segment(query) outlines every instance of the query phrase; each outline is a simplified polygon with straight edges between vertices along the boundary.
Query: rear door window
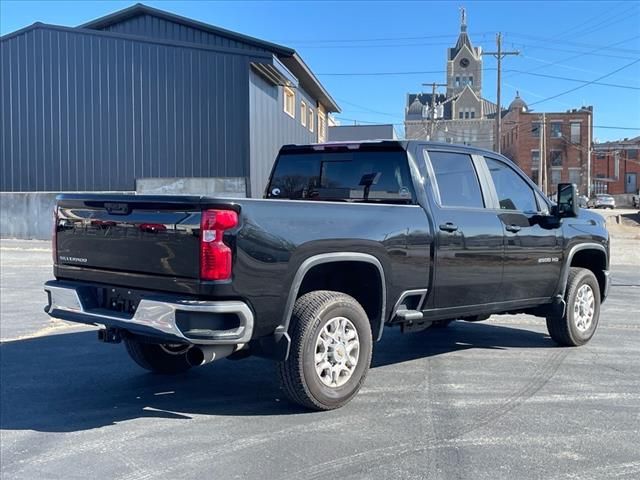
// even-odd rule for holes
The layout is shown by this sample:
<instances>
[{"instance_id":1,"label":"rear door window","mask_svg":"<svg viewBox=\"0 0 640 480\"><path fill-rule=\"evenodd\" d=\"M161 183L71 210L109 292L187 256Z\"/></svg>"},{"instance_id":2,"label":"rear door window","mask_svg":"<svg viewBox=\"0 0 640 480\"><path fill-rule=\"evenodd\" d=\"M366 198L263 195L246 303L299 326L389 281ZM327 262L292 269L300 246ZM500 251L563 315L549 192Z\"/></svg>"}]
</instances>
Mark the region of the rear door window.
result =
<instances>
[{"instance_id":1,"label":"rear door window","mask_svg":"<svg viewBox=\"0 0 640 480\"><path fill-rule=\"evenodd\" d=\"M477 174L470 155L466 154L447 152L429 151L428 155L435 174L439 195L440 205L444 207L484 208L484 202Z\"/></svg>"},{"instance_id":2,"label":"rear door window","mask_svg":"<svg viewBox=\"0 0 640 480\"><path fill-rule=\"evenodd\" d=\"M266 196L270 198L389 203L414 203L415 196L406 153L402 151L371 151L356 150L352 151L321 151L286 153L279 155Z\"/></svg>"}]
</instances>

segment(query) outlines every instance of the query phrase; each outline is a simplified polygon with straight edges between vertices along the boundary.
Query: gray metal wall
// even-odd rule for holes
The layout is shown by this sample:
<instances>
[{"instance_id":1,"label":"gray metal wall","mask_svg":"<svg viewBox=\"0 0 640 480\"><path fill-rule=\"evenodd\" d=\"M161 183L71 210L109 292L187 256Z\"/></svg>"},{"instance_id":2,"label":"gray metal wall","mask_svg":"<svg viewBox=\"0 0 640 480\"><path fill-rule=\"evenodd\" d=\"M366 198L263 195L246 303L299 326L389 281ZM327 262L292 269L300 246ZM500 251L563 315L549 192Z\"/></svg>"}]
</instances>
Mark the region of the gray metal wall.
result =
<instances>
[{"instance_id":1,"label":"gray metal wall","mask_svg":"<svg viewBox=\"0 0 640 480\"><path fill-rule=\"evenodd\" d=\"M251 197L262 197L274 161L280 148L284 144L305 144L317 142L317 115L316 102L301 88L296 89L296 96L295 107L296 117L292 118L283 111L283 88L269 83L256 73L251 70L249 83L250 99L250 140L251 144L250 161ZM315 110L316 118L313 133L301 125L300 116L300 103L302 99Z\"/></svg>"},{"instance_id":2,"label":"gray metal wall","mask_svg":"<svg viewBox=\"0 0 640 480\"><path fill-rule=\"evenodd\" d=\"M102 32L91 33L60 27L39 26L21 33L4 37L1 42L0 111L0 191L81 191L134 190L134 179L142 177L243 177L248 175L249 135L247 120L249 114L248 79L252 54L225 53L205 48L174 46L158 41L133 40Z\"/></svg>"},{"instance_id":3,"label":"gray metal wall","mask_svg":"<svg viewBox=\"0 0 640 480\"><path fill-rule=\"evenodd\" d=\"M359 141L385 139L398 139L393 125L389 124L382 124L380 125L348 125L332 126L328 128L328 141Z\"/></svg>"},{"instance_id":4,"label":"gray metal wall","mask_svg":"<svg viewBox=\"0 0 640 480\"><path fill-rule=\"evenodd\" d=\"M197 29L192 28L148 14L143 14L138 16L121 21L105 28L104 30L126 34L175 40L180 41L206 44L212 46L264 51L265 50L256 46L234 40Z\"/></svg>"}]
</instances>

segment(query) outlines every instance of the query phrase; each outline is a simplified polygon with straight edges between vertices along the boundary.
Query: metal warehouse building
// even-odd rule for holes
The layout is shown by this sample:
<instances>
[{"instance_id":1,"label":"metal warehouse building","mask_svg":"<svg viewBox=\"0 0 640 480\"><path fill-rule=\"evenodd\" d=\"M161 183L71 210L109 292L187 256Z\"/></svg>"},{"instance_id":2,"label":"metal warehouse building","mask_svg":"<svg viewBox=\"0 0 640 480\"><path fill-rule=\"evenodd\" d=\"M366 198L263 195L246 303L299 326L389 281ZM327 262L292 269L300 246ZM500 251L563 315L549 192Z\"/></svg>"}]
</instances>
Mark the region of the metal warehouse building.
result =
<instances>
[{"instance_id":1,"label":"metal warehouse building","mask_svg":"<svg viewBox=\"0 0 640 480\"><path fill-rule=\"evenodd\" d=\"M340 111L336 103L294 50L221 29L139 4L72 29L38 23L1 38L0 115L1 192L74 191L134 191L138 180L152 178L233 177L248 180L246 194L260 197L276 154L281 144L325 141L328 113Z\"/></svg>"}]
</instances>

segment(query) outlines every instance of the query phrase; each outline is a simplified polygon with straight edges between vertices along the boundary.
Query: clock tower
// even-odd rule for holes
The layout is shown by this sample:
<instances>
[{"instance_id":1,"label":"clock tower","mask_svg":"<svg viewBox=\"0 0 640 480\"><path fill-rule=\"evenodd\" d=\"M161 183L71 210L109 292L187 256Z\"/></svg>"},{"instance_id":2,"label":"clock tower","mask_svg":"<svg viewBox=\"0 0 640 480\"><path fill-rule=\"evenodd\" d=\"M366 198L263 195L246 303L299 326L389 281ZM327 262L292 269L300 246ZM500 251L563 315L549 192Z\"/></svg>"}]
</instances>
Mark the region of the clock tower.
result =
<instances>
[{"instance_id":1,"label":"clock tower","mask_svg":"<svg viewBox=\"0 0 640 480\"><path fill-rule=\"evenodd\" d=\"M481 48L473 46L467 33L466 12L462 7L461 12L460 32L456 45L452 48L448 48L447 71L447 97L452 97L460 93L468 85L479 97L481 96L482 74L482 59Z\"/></svg>"},{"instance_id":2,"label":"clock tower","mask_svg":"<svg viewBox=\"0 0 640 480\"><path fill-rule=\"evenodd\" d=\"M446 84L446 93L437 93L434 99L432 93L423 92L407 94L405 114L405 134L407 139L422 139L476 146L480 148L492 149L494 145L496 104L482 97L482 52L480 47L474 47L467 32L467 16L466 9L460 9L459 34L455 46L447 49Z\"/></svg>"}]
</instances>

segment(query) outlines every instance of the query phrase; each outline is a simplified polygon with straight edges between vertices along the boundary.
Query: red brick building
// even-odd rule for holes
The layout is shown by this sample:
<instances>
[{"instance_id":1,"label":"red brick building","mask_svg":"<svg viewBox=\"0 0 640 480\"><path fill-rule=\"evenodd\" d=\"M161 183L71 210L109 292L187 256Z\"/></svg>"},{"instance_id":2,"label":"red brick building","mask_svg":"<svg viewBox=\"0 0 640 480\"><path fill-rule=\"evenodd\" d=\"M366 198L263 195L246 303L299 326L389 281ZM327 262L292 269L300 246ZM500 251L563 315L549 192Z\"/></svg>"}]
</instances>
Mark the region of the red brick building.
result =
<instances>
[{"instance_id":1,"label":"red brick building","mask_svg":"<svg viewBox=\"0 0 640 480\"><path fill-rule=\"evenodd\" d=\"M589 153L592 140L593 126L593 110L590 106L563 112L538 113L530 111L524 101L517 95L502 120L502 139L501 150L503 154L511 159L537 183L539 182L542 150L542 170L547 174L542 177L542 188L548 193L555 193L557 183L568 182L578 185L579 194L588 194L590 178L589 171Z\"/></svg>"},{"instance_id":2,"label":"red brick building","mask_svg":"<svg viewBox=\"0 0 640 480\"><path fill-rule=\"evenodd\" d=\"M637 194L640 187L640 136L630 139L594 144L593 151L592 171L594 193L625 194Z\"/></svg>"}]
</instances>

